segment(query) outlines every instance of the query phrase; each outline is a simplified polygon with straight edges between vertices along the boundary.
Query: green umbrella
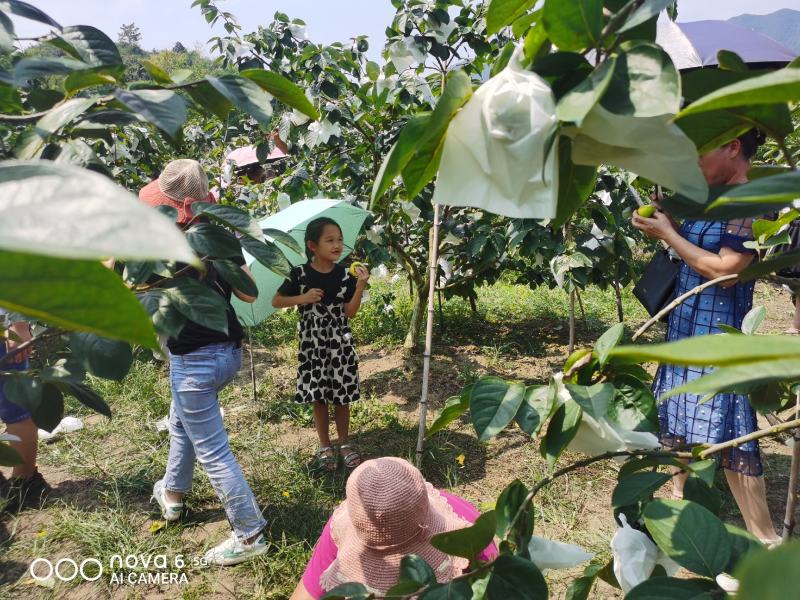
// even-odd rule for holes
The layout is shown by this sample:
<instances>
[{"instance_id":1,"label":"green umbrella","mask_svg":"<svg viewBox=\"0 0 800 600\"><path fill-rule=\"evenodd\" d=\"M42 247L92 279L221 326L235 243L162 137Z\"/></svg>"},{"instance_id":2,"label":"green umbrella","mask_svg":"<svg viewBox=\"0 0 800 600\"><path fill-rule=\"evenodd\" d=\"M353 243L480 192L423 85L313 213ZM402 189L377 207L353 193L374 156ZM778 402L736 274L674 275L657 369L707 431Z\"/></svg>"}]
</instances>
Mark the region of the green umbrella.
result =
<instances>
[{"instance_id":1,"label":"green umbrella","mask_svg":"<svg viewBox=\"0 0 800 600\"><path fill-rule=\"evenodd\" d=\"M300 201L275 214L260 221L259 225L263 230L271 229L285 232L292 236L298 243L301 248L305 248L304 236L307 224L316 218L327 217L337 222L342 229L344 244L343 258L352 252L358 235L369 212L351 204L345 200L325 199L313 199ZM271 303L273 297L284 280L284 278L265 267L245 251L244 257L255 279L259 292L257 300L251 305L232 297L232 304L241 322L248 326L258 324L275 311ZM308 259L279 241L275 240L290 263L294 266L305 263Z\"/></svg>"}]
</instances>

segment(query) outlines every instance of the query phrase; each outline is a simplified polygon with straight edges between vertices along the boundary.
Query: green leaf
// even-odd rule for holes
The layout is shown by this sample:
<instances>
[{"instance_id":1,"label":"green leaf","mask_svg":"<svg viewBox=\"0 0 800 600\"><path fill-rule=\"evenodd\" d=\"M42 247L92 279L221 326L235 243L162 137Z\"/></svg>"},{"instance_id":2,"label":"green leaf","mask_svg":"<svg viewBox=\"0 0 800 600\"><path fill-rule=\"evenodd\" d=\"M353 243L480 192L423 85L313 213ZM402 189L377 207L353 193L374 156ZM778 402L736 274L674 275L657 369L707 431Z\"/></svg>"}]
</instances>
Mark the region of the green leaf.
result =
<instances>
[{"instance_id":1,"label":"green leaf","mask_svg":"<svg viewBox=\"0 0 800 600\"><path fill-rule=\"evenodd\" d=\"M623 25L616 33L623 33L632 29L658 16L660 12L675 2L675 0L645 0L628 18Z\"/></svg>"},{"instance_id":2,"label":"green leaf","mask_svg":"<svg viewBox=\"0 0 800 600\"><path fill-rule=\"evenodd\" d=\"M706 460L690 462L686 467L708 486L713 486L715 478L717 466L717 463L715 459L708 459Z\"/></svg>"},{"instance_id":3,"label":"green leaf","mask_svg":"<svg viewBox=\"0 0 800 600\"><path fill-rule=\"evenodd\" d=\"M570 397L588 414L597 420L605 417L614 394L614 386L609 383L599 383L591 386L586 386L571 384L565 384L565 387L569 393Z\"/></svg>"},{"instance_id":4,"label":"green leaf","mask_svg":"<svg viewBox=\"0 0 800 600\"><path fill-rule=\"evenodd\" d=\"M757 537L747 531L733 525L725 523L725 527L728 533L731 544L731 558L724 572L732 573L743 559L753 553L763 552L767 550Z\"/></svg>"},{"instance_id":5,"label":"green leaf","mask_svg":"<svg viewBox=\"0 0 800 600\"><path fill-rule=\"evenodd\" d=\"M70 347L74 355L88 372L99 377L120 381L126 376L132 364L133 356L130 345L124 342L108 339L89 333L73 333L70 338Z\"/></svg>"},{"instance_id":6,"label":"green leaf","mask_svg":"<svg viewBox=\"0 0 800 600\"><path fill-rule=\"evenodd\" d=\"M622 339L624 332L624 323L619 323L606 330L596 342L594 346L594 350L597 355L598 362L601 367L607 364L609 353L612 349L617 346Z\"/></svg>"},{"instance_id":7,"label":"green leaf","mask_svg":"<svg viewBox=\"0 0 800 600\"><path fill-rule=\"evenodd\" d=\"M436 578L434 573L430 566L421 557L414 555L406 555L401 559L400 570L400 581L405 581L417 583L423 585L428 585L436 582Z\"/></svg>"},{"instance_id":8,"label":"green leaf","mask_svg":"<svg viewBox=\"0 0 800 600\"><path fill-rule=\"evenodd\" d=\"M763 322L766 316L766 308L762 306L758 306L751 309L745 316L742 323L741 332L747 335L755 335L760 326Z\"/></svg>"},{"instance_id":9,"label":"green leaf","mask_svg":"<svg viewBox=\"0 0 800 600\"><path fill-rule=\"evenodd\" d=\"M559 190L556 217L551 223L554 228L562 227L586 201L594 190L597 167L577 165L571 160L572 146L572 141L568 138L561 136L558 141L559 171Z\"/></svg>"},{"instance_id":10,"label":"green leaf","mask_svg":"<svg viewBox=\"0 0 800 600\"><path fill-rule=\"evenodd\" d=\"M149 60L143 59L139 61L154 81L159 84L168 86L174 83L169 74L159 66Z\"/></svg>"},{"instance_id":11,"label":"green leaf","mask_svg":"<svg viewBox=\"0 0 800 600\"><path fill-rule=\"evenodd\" d=\"M769 551L755 553L745 559L736 570L734 575L741 583L736 597L743 599L756 598L760 600L785 600L795 593L790 591L800 589L800 571L796 568L800 558L800 542L792 541Z\"/></svg>"},{"instance_id":12,"label":"green leaf","mask_svg":"<svg viewBox=\"0 0 800 600\"><path fill-rule=\"evenodd\" d=\"M637 362L651 361L661 363L695 366L725 366L770 359L800 358L800 339L788 336L735 336L724 334L692 337L674 342L658 344L621 346L614 349L609 354L613 357L631 359Z\"/></svg>"},{"instance_id":13,"label":"green leaf","mask_svg":"<svg viewBox=\"0 0 800 600\"><path fill-rule=\"evenodd\" d=\"M261 242L244 236L241 240L242 247L262 264L275 273L285 278L290 278L291 266L289 262L277 245L271 242Z\"/></svg>"},{"instance_id":14,"label":"green leaf","mask_svg":"<svg viewBox=\"0 0 800 600\"><path fill-rule=\"evenodd\" d=\"M90 66L109 65L118 65L123 63L122 59L114 42L103 32L93 27L86 25L64 27L61 33L48 40L49 43L56 46L74 58L82 61Z\"/></svg>"},{"instance_id":15,"label":"green leaf","mask_svg":"<svg viewBox=\"0 0 800 600\"><path fill-rule=\"evenodd\" d=\"M411 155L402 169L402 176L408 198L412 199L418 195L429 181L433 178L436 172L447 128L458 111L472 96L472 84L469 76L463 71L456 71L449 74L446 86L431 115L424 134L418 139Z\"/></svg>"},{"instance_id":16,"label":"green leaf","mask_svg":"<svg viewBox=\"0 0 800 600\"><path fill-rule=\"evenodd\" d=\"M170 90L128 90L116 89L113 95L128 108L144 120L151 123L157 127L172 139L177 138L187 117L186 103L181 96Z\"/></svg>"},{"instance_id":17,"label":"green leaf","mask_svg":"<svg viewBox=\"0 0 800 600\"><path fill-rule=\"evenodd\" d=\"M135 297L126 287L118 275L98 262L73 260L11 252L0 251L0 306L66 329L91 332L105 337L136 343L152 349L158 348L151 320Z\"/></svg>"},{"instance_id":18,"label":"green leaf","mask_svg":"<svg viewBox=\"0 0 800 600\"><path fill-rule=\"evenodd\" d=\"M264 235L258 223L250 214L243 210L234 206L208 203L206 202L197 202L192 205L192 212L195 217L203 215L210 219L232 228L257 240L264 240Z\"/></svg>"},{"instance_id":19,"label":"green leaf","mask_svg":"<svg viewBox=\"0 0 800 600\"><path fill-rule=\"evenodd\" d=\"M199 107L215 115L221 120L225 121L233 107L233 105L226 96L217 91L211 84L204 80L190 86L185 89Z\"/></svg>"},{"instance_id":20,"label":"green leaf","mask_svg":"<svg viewBox=\"0 0 800 600\"><path fill-rule=\"evenodd\" d=\"M208 223L197 223L188 229L185 233L187 241L198 256L218 258L231 258L242 257L241 245L239 241L232 233L220 226Z\"/></svg>"},{"instance_id":21,"label":"green leaf","mask_svg":"<svg viewBox=\"0 0 800 600\"><path fill-rule=\"evenodd\" d=\"M469 408L469 401L473 385L469 385L463 389L459 395L448 398L441 412L436 418L427 432L427 436L430 437L436 433L444 429L451 423L465 413Z\"/></svg>"},{"instance_id":22,"label":"green leaf","mask_svg":"<svg viewBox=\"0 0 800 600\"><path fill-rule=\"evenodd\" d=\"M592 589L599 574L605 566L601 564L590 564L584 570L582 576L573 580L566 592L565 600L588 600Z\"/></svg>"},{"instance_id":23,"label":"green leaf","mask_svg":"<svg viewBox=\"0 0 800 600\"><path fill-rule=\"evenodd\" d=\"M470 409L472 421L480 440L485 441L496 435L509 424L516 414L523 401L526 386L518 382L509 382L497 377L484 377L476 382L473 386L470 398Z\"/></svg>"},{"instance_id":24,"label":"green leaf","mask_svg":"<svg viewBox=\"0 0 800 600\"><path fill-rule=\"evenodd\" d=\"M175 308L168 297L160 290L153 290L141 295L140 300L146 311L151 315L154 327L159 334L171 337L176 337L180 332L186 323L187 319Z\"/></svg>"},{"instance_id":25,"label":"green leaf","mask_svg":"<svg viewBox=\"0 0 800 600\"><path fill-rule=\"evenodd\" d=\"M272 110L271 101L272 97L257 84L253 80L235 75L223 75L219 77L208 77L207 80L213 88L239 109L253 117L260 125L269 126L271 122Z\"/></svg>"},{"instance_id":26,"label":"green leaf","mask_svg":"<svg viewBox=\"0 0 800 600\"><path fill-rule=\"evenodd\" d=\"M61 25L44 12L31 4L18 0L5 0L0 3L0 10L54 27L60 30Z\"/></svg>"},{"instance_id":27,"label":"green leaf","mask_svg":"<svg viewBox=\"0 0 800 600\"><path fill-rule=\"evenodd\" d=\"M747 364L741 364L720 367L694 380L663 393L659 401L682 393L709 394L715 394L725 391L731 391L740 386L746 385L762 384L775 381L792 380L800 377L800 357L787 359L768 359L751 362ZM741 335L732 337L740 337L745 340L763 336L747 336Z\"/></svg>"},{"instance_id":28,"label":"green leaf","mask_svg":"<svg viewBox=\"0 0 800 600\"><path fill-rule=\"evenodd\" d=\"M6 13L0 11L0 52L11 54L15 49L15 40L14 27L13 23Z\"/></svg>"},{"instance_id":29,"label":"green leaf","mask_svg":"<svg viewBox=\"0 0 800 600\"><path fill-rule=\"evenodd\" d=\"M14 66L13 75L18 84L23 85L28 81L42 77L64 74L87 69L88 65L80 61L63 57L32 57L30 58L21 58Z\"/></svg>"},{"instance_id":30,"label":"green leaf","mask_svg":"<svg viewBox=\"0 0 800 600\"><path fill-rule=\"evenodd\" d=\"M55 429L64 417L64 404L63 395L58 387L50 383L44 383L42 386L42 398L41 402L37 408L30 411L32 420L38 428L46 431L51 432Z\"/></svg>"},{"instance_id":31,"label":"green leaf","mask_svg":"<svg viewBox=\"0 0 800 600\"><path fill-rule=\"evenodd\" d=\"M683 492L683 499L693 502L705 508L714 515L719 515L721 504L721 496L718 490L709 485L696 474L690 473L685 482Z\"/></svg>"},{"instance_id":32,"label":"green leaf","mask_svg":"<svg viewBox=\"0 0 800 600\"><path fill-rule=\"evenodd\" d=\"M515 419L520 428L526 433L531 436L536 436L547 419L550 413L555 400L555 390L549 385L541 386L528 386L525 390L524 398L516 415Z\"/></svg>"},{"instance_id":33,"label":"green leaf","mask_svg":"<svg viewBox=\"0 0 800 600\"><path fill-rule=\"evenodd\" d=\"M745 184L731 187L728 191L721 194L709 205L708 210L720 207L741 204L754 204L757 211L760 204L762 213L753 212L754 216L761 216L766 208L762 205L769 204L786 204L795 199L800 181L800 170L787 173L759 179Z\"/></svg>"},{"instance_id":34,"label":"green leaf","mask_svg":"<svg viewBox=\"0 0 800 600\"><path fill-rule=\"evenodd\" d=\"M509 25L528 10L535 4L535 0L491 0L486 15L486 35L492 35L498 32L503 28Z\"/></svg>"},{"instance_id":35,"label":"green leaf","mask_svg":"<svg viewBox=\"0 0 800 600\"><path fill-rule=\"evenodd\" d=\"M607 412L607 417L624 429L635 431L641 431L657 433L659 429L656 402L649 384L634 376L625 374L619 374L614 377L614 395Z\"/></svg>"},{"instance_id":36,"label":"green leaf","mask_svg":"<svg viewBox=\"0 0 800 600\"><path fill-rule=\"evenodd\" d=\"M576 435L581 422L582 410L577 403L570 401L563 404L556 410L548 425L547 433L540 447L542 456L547 459L548 465L551 469L564 450Z\"/></svg>"},{"instance_id":37,"label":"green leaf","mask_svg":"<svg viewBox=\"0 0 800 600\"><path fill-rule=\"evenodd\" d=\"M644 516L646 527L661 550L678 564L702 576L713 577L724 571L730 558L731 544L728 534L722 522L713 514L698 504L683 500L673 500L657 499L648 503L644 510Z\"/></svg>"},{"instance_id":38,"label":"green leaf","mask_svg":"<svg viewBox=\"0 0 800 600\"><path fill-rule=\"evenodd\" d=\"M17 451L8 444L4 442L0 441L0 466L6 466L11 467L24 464L24 461Z\"/></svg>"},{"instance_id":39,"label":"green leaf","mask_svg":"<svg viewBox=\"0 0 800 600\"><path fill-rule=\"evenodd\" d=\"M365 586L359 583L347 583L338 586L327 592L321 598L321 600L369 600L375 596L369 592Z\"/></svg>"},{"instance_id":40,"label":"green leaf","mask_svg":"<svg viewBox=\"0 0 800 600\"><path fill-rule=\"evenodd\" d=\"M640 41L623 43L614 67L612 80L600 102L604 108L617 115L628 115L638 117L655 117L663 115L673 115L679 111L681 100L681 81L677 70L668 54L656 44Z\"/></svg>"},{"instance_id":41,"label":"green leaf","mask_svg":"<svg viewBox=\"0 0 800 600\"><path fill-rule=\"evenodd\" d=\"M40 380L28 375L23 374L15 375L4 377L4 381L0 381L3 386L3 391L8 400L29 412L33 412L37 410L42 401L44 383Z\"/></svg>"},{"instance_id":42,"label":"green leaf","mask_svg":"<svg viewBox=\"0 0 800 600\"><path fill-rule=\"evenodd\" d=\"M789 68L772 72L726 86L693 102L679 113L678 117L714 110L761 104L775 104L791 102L796 102L800 100L800 69L793 69Z\"/></svg>"},{"instance_id":43,"label":"green leaf","mask_svg":"<svg viewBox=\"0 0 800 600\"><path fill-rule=\"evenodd\" d=\"M0 248L46 255L83 259L104 259L112 256L122 259L166 259L196 264L197 260L180 231L168 219L146 206L133 195L104 176L71 165L55 164L51 161L3 161L0 168ZM91 219L91 227L87 226L87 219Z\"/></svg>"},{"instance_id":44,"label":"green leaf","mask_svg":"<svg viewBox=\"0 0 800 600\"><path fill-rule=\"evenodd\" d=\"M434 535L430 541L431 545L444 553L465 558L472 560L486 548L492 541L496 528L496 519L494 511L490 511L479 516L477 520L469 527L455 530Z\"/></svg>"},{"instance_id":45,"label":"green leaf","mask_svg":"<svg viewBox=\"0 0 800 600\"><path fill-rule=\"evenodd\" d=\"M652 497L653 493L660 488L671 479L671 475L664 473L648 471L644 472L637 472L626 476L620 479L612 494L612 507L616 509L636 504L640 502L645 501Z\"/></svg>"},{"instance_id":46,"label":"green leaf","mask_svg":"<svg viewBox=\"0 0 800 600\"><path fill-rule=\"evenodd\" d=\"M472 590L469 582L463 580L459 580L445 584L441 584L434 586L427 591L420 595L418 600L471 600L472 596Z\"/></svg>"},{"instance_id":47,"label":"green leaf","mask_svg":"<svg viewBox=\"0 0 800 600\"><path fill-rule=\"evenodd\" d=\"M641 458L631 458L624 462L618 473L618 480L638 471L664 465L672 466L685 471L689 468L686 464L671 456L650 456Z\"/></svg>"},{"instance_id":48,"label":"green leaf","mask_svg":"<svg viewBox=\"0 0 800 600\"><path fill-rule=\"evenodd\" d=\"M231 260L223 259L219 259L212 262L213 267L219 274L232 288L250 296L257 298L259 293L257 285L250 276L245 273L237 263Z\"/></svg>"},{"instance_id":49,"label":"green leaf","mask_svg":"<svg viewBox=\"0 0 800 600\"><path fill-rule=\"evenodd\" d=\"M713 600L719 597L719 589L714 582L706 579L680 579L672 577L654 577L644 581L628 592L625 596L625 600Z\"/></svg>"},{"instance_id":50,"label":"green leaf","mask_svg":"<svg viewBox=\"0 0 800 600\"><path fill-rule=\"evenodd\" d=\"M532 502L528 502L515 526L511 528L511 523L517 513L526 501L529 490L522 482L516 479L503 490L498 498L495 509L496 519L496 530L495 535L502 540L509 539L516 547L517 553L522 553L527 557L529 552L528 545L532 536L534 525L534 510Z\"/></svg>"},{"instance_id":51,"label":"green leaf","mask_svg":"<svg viewBox=\"0 0 800 600\"><path fill-rule=\"evenodd\" d=\"M120 66L115 72L111 73L108 67L102 67L73 72L68 75L64 82L64 89L71 95L80 90L91 87L102 85L116 84L124 77L124 66Z\"/></svg>"},{"instance_id":52,"label":"green leaf","mask_svg":"<svg viewBox=\"0 0 800 600\"><path fill-rule=\"evenodd\" d=\"M560 121L573 122L580 125L585 117L600 100L606 92L616 71L617 56L613 55L596 67L587 78L583 79L579 84L560 99L556 107L556 114Z\"/></svg>"},{"instance_id":53,"label":"green leaf","mask_svg":"<svg viewBox=\"0 0 800 600\"><path fill-rule=\"evenodd\" d=\"M603 4L602 0L575 0L568 2L561 0L545 0L543 11L543 19L544 25L550 39L560 50L579 51L588 48L594 48L599 45L603 18L602 10Z\"/></svg>"},{"instance_id":54,"label":"green leaf","mask_svg":"<svg viewBox=\"0 0 800 600\"><path fill-rule=\"evenodd\" d=\"M373 203L380 199L413 156L416 144L428 129L431 119L431 113L422 113L411 118L402 129L398 138L384 160L373 185L372 198Z\"/></svg>"},{"instance_id":55,"label":"green leaf","mask_svg":"<svg viewBox=\"0 0 800 600\"><path fill-rule=\"evenodd\" d=\"M771 256L763 260L756 262L744 270L740 275L740 279L746 282L768 274L777 272L800 263L800 249L796 249Z\"/></svg>"},{"instance_id":56,"label":"green leaf","mask_svg":"<svg viewBox=\"0 0 800 600\"><path fill-rule=\"evenodd\" d=\"M720 50L717 54L717 58L720 69L737 72L745 72L749 70L746 64L739 55L734 52L727 50Z\"/></svg>"},{"instance_id":57,"label":"green leaf","mask_svg":"<svg viewBox=\"0 0 800 600\"><path fill-rule=\"evenodd\" d=\"M508 600L545 600L549 597L547 584L541 572L535 564L529 560L518 556L502 555L495 561L487 589L487 597Z\"/></svg>"},{"instance_id":58,"label":"green leaf","mask_svg":"<svg viewBox=\"0 0 800 600\"><path fill-rule=\"evenodd\" d=\"M58 361L40 370L39 375L42 380L51 383L58 383L66 381L73 383L81 383L85 378L86 372L82 365L76 360L59 359Z\"/></svg>"},{"instance_id":59,"label":"green leaf","mask_svg":"<svg viewBox=\"0 0 800 600\"><path fill-rule=\"evenodd\" d=\"M376 63L372 61L367 61L366 70L367 74L371 81L376 81L380 75L380 66Z\"/></svg>"},{"instance_id":60,"label":"green leaf","mask_svg":"<svg viewBox=\"0 0 800 600\"><path fill-rule=\"evenodd\" d=\"M170 287L163 289L162 292L172 306L186 318L207 328L227 334L228 330L228 320L227 313L230 307L224 298L209 287L196 280L182 277L173 280Z\"/></svg>"},{"instance_id":61,"label":"green leaf","mask_svg":"<svg viewBox=\"0 0 800 600\"><path fill-rule=\"evenodd\" d=\"M289 234L280 230L268 228L262 230L265 235L269 237L274 241L279 242L295 252L299 254L303 254L303 250L298 242Z\"/></svg>"},{"instance_id":62,"label":"green leaf","mask_svg":"<svg viewBox=\"0 0 800 600\"><path fill-rule=\"evenodd\" d=\"M300 88L282 75L262 69L248 69L240 72L240 75L253 81L277 99L288 106L296 109L312 119L320 119L318 111Z\"/></svg>"},{"instance_id":63,"label":"green leaf","mask_svg":"<svg viewBox=\"0 0 800 600\"><path fill-rule=\"evenodd\" d=\"M30 137L26 137L23 144L18 143L14 150L18 158L25 159L32 158L37 155L49 137L87 110L95 103L96 99L92 98L77 98L68 100L56 106L37 122Z\"/></svg>"},{"instance_id":64,"label":"green leaf","mask_svg":"<svg viewBox=\"0 0 800 600\"><path fill-rule=\"evenodd\" d=\"M89 408L109 418L113 417L109 407L100 395L87 385L83 384L79 384L68 382L60 382L55 384L63 393L72 395L83 404Z\"/></svg>"}]
</instances>

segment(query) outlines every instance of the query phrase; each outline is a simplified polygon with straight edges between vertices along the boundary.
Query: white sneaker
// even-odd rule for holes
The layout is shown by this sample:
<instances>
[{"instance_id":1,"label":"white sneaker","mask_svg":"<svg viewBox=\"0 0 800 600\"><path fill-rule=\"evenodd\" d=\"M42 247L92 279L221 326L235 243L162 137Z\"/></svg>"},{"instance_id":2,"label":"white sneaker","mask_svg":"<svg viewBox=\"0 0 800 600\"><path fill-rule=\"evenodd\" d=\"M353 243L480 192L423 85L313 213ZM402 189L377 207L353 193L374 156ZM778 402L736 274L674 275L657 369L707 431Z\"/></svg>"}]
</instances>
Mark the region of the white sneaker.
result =
<instances>
[{"instance_id":1,"label":"white sneaker","mask_svg":"<svg viewBox=\"0 0 800 600\"><path fill-rule=\"evenodd\" d=\"M268 548L267 542L262 532L250 545L239 541L236 538L235 534L217 546L209 550L204 556L204 562L208 565L215 565L228 566L238 564L249 560L266 552Z\"/></svg>"},{"instance_id":2,"label":"white sneaker","mask_svg":"<svg viewBox=\"0 0 800 600\"><path fill-rule=\"evenodd\" d=\"M163 480L159 480L154 485L151 500L156 500L162 512L162 518L166 521L170 522L178 520L181 516L184 508L184 503L177 503L169 502L166 498Z\"/></svg>"},{"instance_id":3,"label":"white sneaker","mask_svg":"<svg viewBox=\"0 0 800 600\"><path fill-rule=\"evenodd\" d=\"M725 573L721 573L716 576L716 582L722 590L728 593L732 594L738 592L739 586L738 580L731 576Z\"/></svg>"}]
</instances>

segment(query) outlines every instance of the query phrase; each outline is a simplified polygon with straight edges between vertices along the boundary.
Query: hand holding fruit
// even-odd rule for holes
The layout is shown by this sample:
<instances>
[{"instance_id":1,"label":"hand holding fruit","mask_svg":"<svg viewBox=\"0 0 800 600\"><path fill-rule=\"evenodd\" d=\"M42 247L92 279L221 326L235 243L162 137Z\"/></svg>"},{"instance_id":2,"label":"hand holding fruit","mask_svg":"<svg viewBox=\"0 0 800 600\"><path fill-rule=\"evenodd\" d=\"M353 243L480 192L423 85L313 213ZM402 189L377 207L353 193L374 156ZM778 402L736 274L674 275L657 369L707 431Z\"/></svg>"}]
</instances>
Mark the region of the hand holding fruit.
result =
<instances>
[{"instance_id":1,"label":"hand holding fruit","mask_svg":"<svg viewBox=\"0 0 800 600\"><path fill-rule=\"evenodd\" d=\"M358 279L358 282L364 284L369 280L370 274L367 264L356 261L354 261L348 269L348 273L352 276Z\"/></svg>"},{"instance_id":2,"label":"hand holding fruit","mask_svg":"<svg viewBox=\"0 0 800 600\"><path fill-rule=\"evenodd\" d=\"M640 207L632 217L631 221L633 226L640 230L648 236L653 238L665 240L669 235L675 231L672 223L669 218L662 212L656 210L654 206L649 205Z\"/></svg>"},{"instance_id":3,"label":"hand holding fruit","mask_svg":"<svg viewBox=\"0 0 800 600\"><path fill-rule=\"evenodd\" d=\"M312 288L305 293L301 295L301 304L315 304L321 301L323 297L323 290L316 288Z\"/></svg>"}]
</instances>

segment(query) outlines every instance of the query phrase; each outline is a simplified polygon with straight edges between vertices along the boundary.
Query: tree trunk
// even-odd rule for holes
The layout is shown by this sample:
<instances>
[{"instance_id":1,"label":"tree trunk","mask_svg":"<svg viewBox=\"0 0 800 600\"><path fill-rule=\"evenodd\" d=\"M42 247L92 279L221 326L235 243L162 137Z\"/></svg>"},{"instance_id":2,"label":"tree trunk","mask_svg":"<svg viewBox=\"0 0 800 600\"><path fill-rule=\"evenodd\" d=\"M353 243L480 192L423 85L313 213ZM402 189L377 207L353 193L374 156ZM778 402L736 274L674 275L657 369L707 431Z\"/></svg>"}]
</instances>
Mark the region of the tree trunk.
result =
<instances>
[{"instance_id":1,"label":"tree trunk","mask_svg":"<svg viewBox=\"0 0 800 600\"><path fill-rule=\"evenodd\" d=\"M419 339L421 334L422 326L425 321L425 317L427 306L428 292L426 286L422 283L414 282L414 293L412 297L413 304L413 308L408 330L403 346L405 352L409 354L416 353L419 349Z\"/></svg>"},{"instance_id":2,"label":"tree trunk","mask_svg":"<svg viewBox=\"0 0 800 600\"><path fill-rule=\"evenodd\" d=\"M624 318L622 300L621 296L620 283L616 278L613 283L614 287L616 304L617 309L618 319L620 323L624 322Z\"/></svg>"},{"instance_id":3,"label":"tree trunk","mask_svg":"<svg viewBox=\"0 0 800 600\"><path fill-rule=\"evenodd\" d=\"M569 295L570 304L569 309L569 336L568 355L572 354L574 350L575 342L575 291L573 290Z\"/></svg>"}]
</instances>

